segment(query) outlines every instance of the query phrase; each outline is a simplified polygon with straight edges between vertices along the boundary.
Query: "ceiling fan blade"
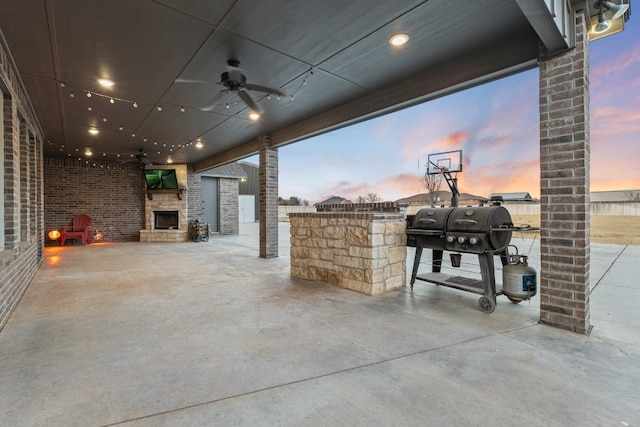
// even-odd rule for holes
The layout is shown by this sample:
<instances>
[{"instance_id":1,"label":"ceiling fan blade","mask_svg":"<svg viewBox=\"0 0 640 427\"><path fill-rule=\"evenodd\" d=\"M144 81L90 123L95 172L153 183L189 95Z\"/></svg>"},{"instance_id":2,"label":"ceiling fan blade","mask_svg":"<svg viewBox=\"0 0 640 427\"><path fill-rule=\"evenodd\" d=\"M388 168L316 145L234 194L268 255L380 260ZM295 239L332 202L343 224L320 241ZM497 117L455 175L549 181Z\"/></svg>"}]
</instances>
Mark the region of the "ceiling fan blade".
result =
<instances>
[{"instance_id":1,"label":"ceiling fan blade","mask_svg":"<svg viewBox=\"0 0 640 427\"><path fill-rule=\"evenodd\" d=\"M151 166L154 164L147 158L145 157L141 159L141 161L144 165Z\"/></svg>"},{"instance_id":2,"label":"ceiling fan blade","mask_svg":"<svg viewBox=\"0 0 640 427\"><path fill-rule=\"evenodd\" d=\"M246 92L242 90L241 90L237 92L239 97L244 101L251 110L257 113L262 113L262 111L260 108L250 95Z\"/></svg>"},{"instance_id":3,"label":"ceiling fan blade","mask_svg":"<svg viewBox=\"0 0 640 427\"><path fill-rule=\"evenodd\" d=\"M267 93L276 95L285 96L286 96L286 92L280 89L274 88L269 87L255 84L251 84L247 83L244 87L249 90Z\"/></svg>"},{"instance_id":4,"label":"ceiling fan blade","mask_svg":"<svg viewBox=\"0 0 640 427\"><path fill-rule=\"evenodd\" d=\"M211 84L211 85L215 84L219 84L219 82L215 82L203 80L195 79L178 78L174 80L177 83L183 83L194 84L192 83L201 84Z\"/></svg>"}]
</instances>

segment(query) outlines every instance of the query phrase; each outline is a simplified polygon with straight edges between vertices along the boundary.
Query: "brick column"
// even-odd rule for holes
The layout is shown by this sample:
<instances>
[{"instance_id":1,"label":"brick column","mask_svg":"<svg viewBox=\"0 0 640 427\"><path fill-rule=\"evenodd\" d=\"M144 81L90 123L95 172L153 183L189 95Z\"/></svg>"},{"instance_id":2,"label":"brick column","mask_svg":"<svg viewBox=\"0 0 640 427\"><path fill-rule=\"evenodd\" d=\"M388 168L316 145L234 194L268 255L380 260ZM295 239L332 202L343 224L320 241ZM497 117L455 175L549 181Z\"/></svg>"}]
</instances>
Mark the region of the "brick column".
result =
<instances>
[{"instance_id":1,"label":"brick column","mask_svg":"<svg viewBox=\"0 0 640 427\"><path fill-rule=\"evenodd\" d=\"M278 196L278 153L277 148L269 147L269 140L268 136L262 136L259 142L259 197L260 201L259 205L260 215L259 221L260 229L260 257L265 258L273 258L278 256L278 208L277 204Z\"/></svg>"},{"instance_id":2,"label":"brick column","mask_svg":"<svg viewBox=\"0 0 640 427\"><path fill-rule=\"evenodd\" d=\"M587 26L582 11L577 11L575 15L576 31L576 47L570 51L540 61L540 103L541 231L540 314L542 323L584 334L590 334L589 293L590 269L590 189L589 178L590 158L589 127L589 84Z\"/></svg>"}]
</instances>

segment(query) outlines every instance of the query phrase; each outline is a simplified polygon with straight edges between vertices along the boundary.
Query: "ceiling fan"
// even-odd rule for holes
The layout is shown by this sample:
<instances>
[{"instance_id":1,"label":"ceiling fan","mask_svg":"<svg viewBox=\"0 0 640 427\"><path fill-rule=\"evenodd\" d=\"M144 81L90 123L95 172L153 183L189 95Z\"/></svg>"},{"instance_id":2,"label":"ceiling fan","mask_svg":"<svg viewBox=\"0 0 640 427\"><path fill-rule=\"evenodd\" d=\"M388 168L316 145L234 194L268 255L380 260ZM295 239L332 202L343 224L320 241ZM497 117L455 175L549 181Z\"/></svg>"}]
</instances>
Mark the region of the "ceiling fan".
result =
<instances>
[{"instance_id":1,"label":"ceiling fan","mask_svg":"<svg viewBox=\"0 0 640 427\"><path fill-rule=\"evenodd\" d=\"M140 148L135 156L132 155L133 159L124 161L121 163L130 163L134 162L138 163L141 167L148 166L152 166L155 164L149 160L146 153L145 153L143 149Z\"/></svg>"},{"instance_id":2,"label":"ceiling fan","mask_svg":"<svg viewBox=\"0 0 640 427\"><path fill-rule=\"evenodd\" d=\"M231 59L227 61L229 69L221 75L221 84L225 86L229 92L236 92L238 95L253 112L260 114L262 111L261 109L254 100L245 90L255 91L282 96L286 96L286 94L283 90L256 84L248 83L246 77L240 68L240 61Z\"/></svg>"},{"instance_id":3,"label":"ceiling fan","mask_svg":"<svg viewBox=\"0 0 640 427\"><path fill-rule=\"evenodd\" d=\"M222 73L218 84L222 84L227 89L223 89L223 92L235 92L239 97L248 107L251 111L257 114L261 114L262 110L259 106L246 90L281 96L286 96L286 92L281 89L250 83L248 83L243 71L239 68L240 62L234 59L229 59L227 62L228 67L227 71ZM187 83L196 81L181 79L177 79L176 82L183 82Z\"/></svg>"}]
</instances>

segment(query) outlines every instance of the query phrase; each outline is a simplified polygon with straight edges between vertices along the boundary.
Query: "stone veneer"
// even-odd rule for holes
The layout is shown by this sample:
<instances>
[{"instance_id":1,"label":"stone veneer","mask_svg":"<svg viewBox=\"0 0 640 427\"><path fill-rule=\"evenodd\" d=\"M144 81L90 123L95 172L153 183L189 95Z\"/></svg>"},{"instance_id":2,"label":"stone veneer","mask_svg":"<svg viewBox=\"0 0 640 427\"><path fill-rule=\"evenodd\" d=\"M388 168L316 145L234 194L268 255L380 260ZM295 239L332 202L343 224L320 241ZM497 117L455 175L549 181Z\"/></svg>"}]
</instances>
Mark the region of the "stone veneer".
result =
<instances>
[{"instance_id":1,"label":"stone veneer","mask_svg":"<svg viewBox=\"0 0 640 427\"><path fill-rule=\"evenodd\" d=\"M188 198L186 193L181 194L180 198L177 193L163 193L159 191L147 190L152 199L145 195L145 229L140 231L140 242L182 242L187 240L188 236ZM154 217L154 211L178 211L178 230L155 230ZM187 165L162 165L150 167L154 169L175 169L177 177L179 188L186 190L187 176Z\"/></svg>"},{"instance_id":2,"label":"stone veneer","mask_svg":"<svg viewBox=\"0 0 640 427\"><path fill-rule=\"evenodd\" d=\"M393 203L367 203L344 205L326 205L318 208L321 212L313 213L289 213L291 228L291 276L326 282L369 295L375 295L405 286L406 282L406 220Z\"/></svg>"}]
</instances>

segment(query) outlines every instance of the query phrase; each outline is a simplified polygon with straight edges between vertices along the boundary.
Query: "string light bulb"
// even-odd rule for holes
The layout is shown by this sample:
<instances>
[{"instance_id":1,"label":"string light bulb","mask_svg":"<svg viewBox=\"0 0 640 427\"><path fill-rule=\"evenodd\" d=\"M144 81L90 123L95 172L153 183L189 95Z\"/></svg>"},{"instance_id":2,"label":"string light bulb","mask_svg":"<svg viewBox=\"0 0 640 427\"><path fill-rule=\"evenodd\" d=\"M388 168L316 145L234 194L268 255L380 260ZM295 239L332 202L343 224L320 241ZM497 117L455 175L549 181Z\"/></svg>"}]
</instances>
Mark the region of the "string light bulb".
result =
<instances>
[{"instance_id":1,"label":"string light bulb","mask_svg":"<svg viewBox=\"0 0 640 427\"><path fill-rule=\"evenodd\" d=\"M138 108L138 106L137 102L133 102L133 106L134 108Z\"/></svg>"},{"instance_id":2,"label":"string light bulb","mask_svg":"<svg viewBox=\"0 0 640 427\"><path fill-rule=\"evenodd\" d=\"M93 97L92 96L91 92L87 92L86 96L89 98Z\"/></svg>"}]
</instances>

